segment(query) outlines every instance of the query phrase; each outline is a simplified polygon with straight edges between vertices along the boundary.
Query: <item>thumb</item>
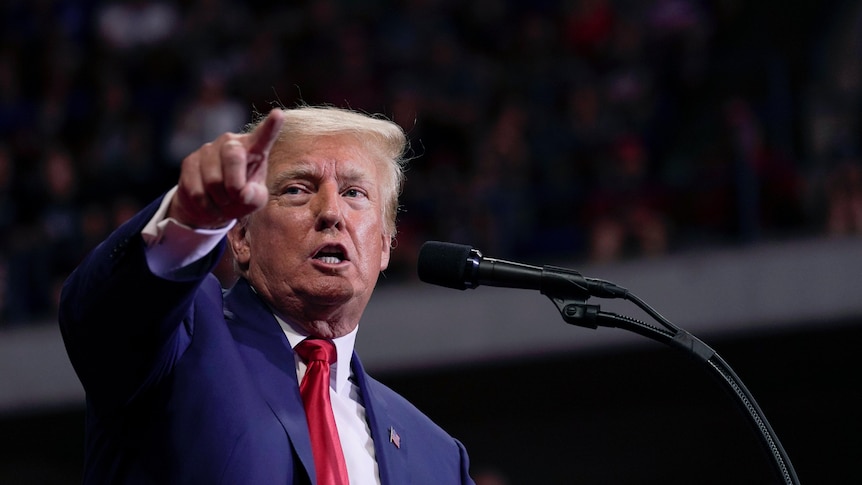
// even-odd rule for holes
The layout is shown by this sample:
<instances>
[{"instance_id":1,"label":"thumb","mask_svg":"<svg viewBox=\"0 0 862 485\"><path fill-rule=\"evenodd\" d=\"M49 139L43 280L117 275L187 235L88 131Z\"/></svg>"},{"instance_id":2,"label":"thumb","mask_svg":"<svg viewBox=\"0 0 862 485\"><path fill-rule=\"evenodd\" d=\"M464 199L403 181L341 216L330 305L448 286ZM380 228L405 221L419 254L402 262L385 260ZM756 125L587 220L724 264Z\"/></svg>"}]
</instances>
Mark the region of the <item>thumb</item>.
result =
<instances>
[{"instance_id":1,"label":"thumb","mask_svg":"<svg viewBox=\"0 0 862 485\"><path fill-rule=\"evenodd\" d=\"M249 180L245 186L239 191L239 197L243 204L253 207L261 207L265 204L268 197L268 192L265 184L260 181Z\"/></svg>"}]
</instances>

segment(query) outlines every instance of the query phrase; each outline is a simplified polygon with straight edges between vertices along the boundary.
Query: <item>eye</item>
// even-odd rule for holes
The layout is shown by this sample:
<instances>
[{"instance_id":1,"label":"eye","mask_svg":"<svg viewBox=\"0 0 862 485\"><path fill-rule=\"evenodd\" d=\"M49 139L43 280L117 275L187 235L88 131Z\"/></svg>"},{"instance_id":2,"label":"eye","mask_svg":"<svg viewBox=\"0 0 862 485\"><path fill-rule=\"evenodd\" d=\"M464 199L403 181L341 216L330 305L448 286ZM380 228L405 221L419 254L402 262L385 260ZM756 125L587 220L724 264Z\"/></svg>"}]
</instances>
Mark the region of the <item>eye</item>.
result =
<instances>
[{"instance_id":1,"label":"eye","mask_svg":"<svg viewBox=\"0 0 862 485\"><path fill-rule=\"evenodd\" d=\"M303 193L307 190L302 185L289 185L283 188L282 194L287 195L298 195Z\"/></svg>"},{"instance_id":2,"label":"eye","mask_svg":"<svg viewBox=\"0 0 862 485\"><path fill-rule=\"evenodd\" d=\"M366 193L360 189L356 188L349 188L342 193L346 197L354 198L365 197Z\"/></svg>"}]
</instances>

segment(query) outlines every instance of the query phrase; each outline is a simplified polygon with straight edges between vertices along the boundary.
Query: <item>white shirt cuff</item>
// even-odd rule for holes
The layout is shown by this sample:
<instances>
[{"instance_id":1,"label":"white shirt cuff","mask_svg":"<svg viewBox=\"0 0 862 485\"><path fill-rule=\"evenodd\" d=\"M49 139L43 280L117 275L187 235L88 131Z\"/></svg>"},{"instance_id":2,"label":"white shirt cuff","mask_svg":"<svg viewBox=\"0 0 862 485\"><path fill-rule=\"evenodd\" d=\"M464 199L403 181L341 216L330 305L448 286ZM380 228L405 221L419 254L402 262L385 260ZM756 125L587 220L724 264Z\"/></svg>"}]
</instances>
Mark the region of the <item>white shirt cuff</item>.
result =
<instances>
[{"instance_id":1,"label":"white shirt cuff","mask_svg":"<svg viewBox=\"0 0 862 485\"><path fill-rule=\"evenodd\" d=\"M167 216L168 209L177 187L174 187L165 195L160 207L144 228L141 234L146 245L145 254L148 265L152 273L165 279L180 280L202 275L210 266L197 264L215 248L237 221L232 221L224 227L215 229L205 229L193 228Z\"/></svg>"}]
</instances>

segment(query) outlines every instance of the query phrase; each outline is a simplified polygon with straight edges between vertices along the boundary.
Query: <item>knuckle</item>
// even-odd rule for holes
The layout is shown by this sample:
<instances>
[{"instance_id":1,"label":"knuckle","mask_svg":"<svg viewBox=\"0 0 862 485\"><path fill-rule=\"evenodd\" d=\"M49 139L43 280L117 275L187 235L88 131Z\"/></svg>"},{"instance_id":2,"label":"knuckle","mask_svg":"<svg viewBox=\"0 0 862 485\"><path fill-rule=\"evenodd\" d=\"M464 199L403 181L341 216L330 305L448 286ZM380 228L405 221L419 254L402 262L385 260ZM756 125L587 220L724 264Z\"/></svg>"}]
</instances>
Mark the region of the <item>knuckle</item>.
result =
<instances>
[{"instance_id":1,"label":"knuckle","mask_svg":"<svg viewBox=\"0 0 862 485\"><path fill-rule=\"evenodd\" d=\"M223 133L216 138L215 143L219 145L223 145L231 141L235 141L238 135L230 132L225 132L227 133Z\"/></svg>"},{"instance_id":2,"label":"knuckle","mask_svg":"<svg viewBox=\"0 0 862 485\"><path fill-rule=\"evenodd\" d=\"M197 151L190 154L183 159L182 164L182 168L187 169L194 169L200 165L200 155Z\"/></svg>"},{"instance_id":3,"label":"knuckle","mask_svg":"<svg viewBox=\"0 0 862 485\"><path fill-rule=\"evenodd\" d=\"M244 160L244 149L241 143L235 140L232 140L222 145L221 156L223 163L232 164L241 164Z\"/></svg>"}]
</instances>

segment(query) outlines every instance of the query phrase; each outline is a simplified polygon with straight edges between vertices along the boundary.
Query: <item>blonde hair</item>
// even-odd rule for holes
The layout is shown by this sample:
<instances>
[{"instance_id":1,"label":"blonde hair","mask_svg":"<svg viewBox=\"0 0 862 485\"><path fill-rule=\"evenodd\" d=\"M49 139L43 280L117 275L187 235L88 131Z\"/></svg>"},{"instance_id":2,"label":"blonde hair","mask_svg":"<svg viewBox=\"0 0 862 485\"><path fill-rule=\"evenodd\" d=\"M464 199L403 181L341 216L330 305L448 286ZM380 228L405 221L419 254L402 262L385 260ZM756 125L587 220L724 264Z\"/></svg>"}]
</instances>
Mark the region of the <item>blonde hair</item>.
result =
<instances>
[{"instance_id":1,"label":"blonde hair","mask_svg":"<svg viewBox=\"0 0 862 485\"><path fill-rule=\"evenodd\" d=\"M399 125L379 115L370 115L352 110L327 106L310 106L304 105L293 109L281 108L285 115L285 121L276 143L289 143L292 139L348 134L356 137L369 153L377 155L382 171L381 190L384 227L391 240L395 237L398 206L398 198L403 187L406 156L409 146L407 136ZM265 118L265 114L258 114L255 121L246 127L246 132L252 131Z\"/></svg>"}]
</instances>

